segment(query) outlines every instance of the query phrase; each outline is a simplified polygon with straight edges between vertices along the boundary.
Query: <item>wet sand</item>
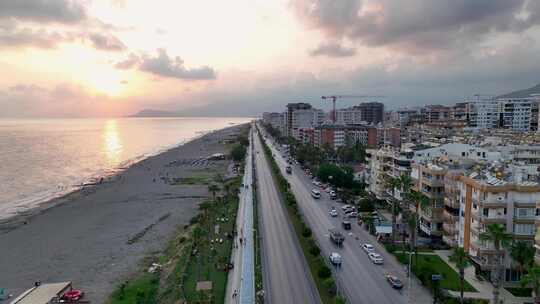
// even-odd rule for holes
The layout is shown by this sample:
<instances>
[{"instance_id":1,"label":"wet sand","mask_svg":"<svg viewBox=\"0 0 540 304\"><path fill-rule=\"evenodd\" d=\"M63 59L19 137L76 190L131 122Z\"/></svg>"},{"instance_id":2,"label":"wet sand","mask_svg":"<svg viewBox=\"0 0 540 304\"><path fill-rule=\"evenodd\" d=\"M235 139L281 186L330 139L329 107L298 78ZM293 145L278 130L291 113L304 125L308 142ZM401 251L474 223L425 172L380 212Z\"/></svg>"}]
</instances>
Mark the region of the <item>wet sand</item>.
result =
<instances>
[{"instance_id":1,"label":"wet sand","mask_svg":"<svg viewBox=\"0 0 540 304\"><path fill-rule=\"evenodd\" d=\"M198 203L209 196L206 185L174 185L166 178L195 176L203 174L226 173L229 161L205 161L199 160L215 153L229 153L221 140L236 136L240 127L236 126L215 132L140 162L99 185L89 187L50 202L55 206L20 222L27 222L13 228L0 230L0 288L5 288L8 293L16 295L33 285L35 281L49 282L72 281L75 288L83 289L92 303L103 303L114 288L136 270L143 257L162 249L178 227L186 224L196 214Z\"/></svg>"}]
</instances>

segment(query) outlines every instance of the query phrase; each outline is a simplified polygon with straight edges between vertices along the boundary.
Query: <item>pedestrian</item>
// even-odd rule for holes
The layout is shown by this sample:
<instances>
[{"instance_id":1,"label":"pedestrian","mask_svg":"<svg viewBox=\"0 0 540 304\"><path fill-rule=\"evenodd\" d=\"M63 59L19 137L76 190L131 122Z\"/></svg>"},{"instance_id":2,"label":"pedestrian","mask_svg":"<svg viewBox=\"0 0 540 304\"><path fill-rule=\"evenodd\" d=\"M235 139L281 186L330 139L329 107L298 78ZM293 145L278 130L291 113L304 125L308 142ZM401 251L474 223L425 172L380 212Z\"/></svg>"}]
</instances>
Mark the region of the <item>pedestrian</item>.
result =
<instances>
[{"instance_id":1,"label":"pedestrian","mask_svg":"<svg viewBox=\"0 0 540 304\"><path fill-rule=\"evenodd\" d=\"M237 297L237 290L235 289L232 296L233 299Z\"/></svg>"}]
</instances>

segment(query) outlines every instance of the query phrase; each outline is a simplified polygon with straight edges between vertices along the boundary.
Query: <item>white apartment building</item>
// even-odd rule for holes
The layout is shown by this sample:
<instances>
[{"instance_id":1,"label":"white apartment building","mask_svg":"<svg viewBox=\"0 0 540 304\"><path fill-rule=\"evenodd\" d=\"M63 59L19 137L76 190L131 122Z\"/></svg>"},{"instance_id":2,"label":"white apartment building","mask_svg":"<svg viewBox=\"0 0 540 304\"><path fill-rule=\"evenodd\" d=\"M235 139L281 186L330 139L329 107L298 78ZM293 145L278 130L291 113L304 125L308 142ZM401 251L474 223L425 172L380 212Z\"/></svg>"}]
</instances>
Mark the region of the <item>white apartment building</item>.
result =
<instances>
[{"instance_id":1,"label":"white apartment building","mask_svg":"<svg viewBox=\"0 0 540 304\"><path fill-rule=\"evenodd\" d=\"M292 112L291 128L291 136L299 141L300 138L300 129L309 129L314 128L323 124L324 120L324 112L321 110L311 108L313 109L302 109L296 110Z\"/></svg>"},{"instance_id":2,"label":"white apartment building","mask_svg":"<svg viewBox=\"0 0 540 304\"><path fill-rule=\"evenodd\" d=\"M536 95L535 97L519 98L479 99L468 103L469 125L470 127L478 129L501 128L509 129L517 131L528 131L537 129L538 123L538 105L539 99Z\"/></svg>"},{"instance_id":3,"label":"white apartment building","mask_svg":"<svg viewBox=\"0 0 540 304\"><path fill-rule=\"evenodd\" d=\"M356 107L349 107L351 108L337 109L336 112L336 124L343 125L357 124L361 124L362 122L362 110Z\"/></svg>"},{"instance_id":4,"label":"white apartment building","mask_svg":"<svg viewBox=\"0 0 540 304\"><path fill-rule=\"evenodd\" d=\"M419 150L414 151L414 160L416 161L437 159L441 158L453 160L464 159L468 159L478 161L496 161L501 159L502 155L499 151L495 151L467 144L455 143L449 143L437 147Z\"/></svg>"},{"instance_id":5,"label":"white apartment building","mask_svg":"<svg viewBox=\"0 0 540 304\"><path fill-rule=\"evenodd\" d=\"M527 169L511 165L507 167L499 167L493 166L487 169L470 171L458 180L460 209L459 226L459 243L471 256L475 266L485 271L490 271L498 262L495 255L493 244L480 240L479 235L486 230L487 226L494 223L503 225L508 233L512 234L513 239L533 243L536 230L535 220L536 216L536 206L540 199L540 185L536 181L536 177L526 173ZM505 280L517 280L515 271L507 270ZM505 254L505 268L510 268L512 264L509 254Z\"/></svg>"}]
</instances>

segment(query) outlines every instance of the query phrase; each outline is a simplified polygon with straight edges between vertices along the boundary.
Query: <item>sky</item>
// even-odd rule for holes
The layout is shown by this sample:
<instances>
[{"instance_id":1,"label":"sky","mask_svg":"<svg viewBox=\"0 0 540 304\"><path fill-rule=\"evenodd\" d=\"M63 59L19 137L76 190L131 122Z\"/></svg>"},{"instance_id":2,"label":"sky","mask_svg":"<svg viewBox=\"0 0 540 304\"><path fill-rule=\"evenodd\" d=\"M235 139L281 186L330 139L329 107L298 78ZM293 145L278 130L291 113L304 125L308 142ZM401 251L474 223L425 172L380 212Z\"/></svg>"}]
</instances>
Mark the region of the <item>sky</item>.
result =
<instances>
[{"instance_id":1,"label":"sky","mask_svg":"<svg viewBox=\"0 0 540 304\"><path fill-rule=\"evenodd\" d=\"M0 113L0 117L104 117L129 115L144 109L170 110L196 116L255 116L264 111L282 111L287 103L302 101L327 110L330 106L321 99L321 95L381 95L380 100L390 109L431 104L448 104L462 101L476 94L496 95L540 84L540 1L534 0L250 0L174 0L137 1L133 0L0 0ZM339 102L344 106L372 100L350 98Z\"/></svg>"}]
</instances>

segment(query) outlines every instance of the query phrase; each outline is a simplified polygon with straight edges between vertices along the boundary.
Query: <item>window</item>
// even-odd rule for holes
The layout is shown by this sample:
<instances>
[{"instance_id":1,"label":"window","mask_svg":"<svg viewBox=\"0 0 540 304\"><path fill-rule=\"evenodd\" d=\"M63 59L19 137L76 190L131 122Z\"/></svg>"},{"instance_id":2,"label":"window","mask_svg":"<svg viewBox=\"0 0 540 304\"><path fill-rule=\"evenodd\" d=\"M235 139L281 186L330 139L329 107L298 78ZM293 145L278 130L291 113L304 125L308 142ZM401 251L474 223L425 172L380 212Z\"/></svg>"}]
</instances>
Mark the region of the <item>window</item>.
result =
<instances>
[{"instance_id":1,"label":"window","mask_svg":"<svg viewBox=\"0 0 540 304\"><path fill-rule=\"evenodd\" d=\"M465 151L464 153L463 151L461 154L462 157L465 157L466 155Z\"/></svg>"},{"instance_id":2,"label":"window","mask_svg":"<svg viewBox=\"0 0 540 304\"><path fill-rule=\"evenodd\" d=\"M534 224L514 224L514 233L518 235L534 235L536 229Z\"/></svg>"},{"instance_id":3,"label":"window","mask_svg":"<svg viewBox=\"0 0 540 304\"><path fill-rule=\"evenodd\" d=\"M488 216L489 212L489 209L487 208L483 208L483 214L484 216Z\"/></svg>"}]
</instances>

